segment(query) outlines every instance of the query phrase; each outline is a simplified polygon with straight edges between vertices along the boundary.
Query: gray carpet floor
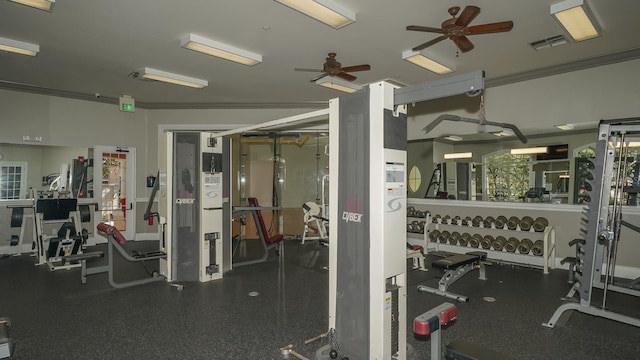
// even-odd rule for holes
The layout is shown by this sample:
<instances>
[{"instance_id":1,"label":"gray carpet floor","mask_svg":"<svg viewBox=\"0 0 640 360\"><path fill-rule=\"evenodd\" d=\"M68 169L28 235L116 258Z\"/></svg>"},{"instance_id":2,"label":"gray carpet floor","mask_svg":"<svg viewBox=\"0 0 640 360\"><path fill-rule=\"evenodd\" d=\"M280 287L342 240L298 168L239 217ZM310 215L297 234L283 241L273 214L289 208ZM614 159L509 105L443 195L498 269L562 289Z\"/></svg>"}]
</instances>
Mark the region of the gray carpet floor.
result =
<instances>
[{"instance_id":1,"label":"gray carpet floor","mask_svg":"<svg viewBox=\"0 0 640 360\"><path fill-rule=\"evenodd\" d=\"M328 249L313 243L302 245L294 241L287 241L283 258L272 255L267 262L233 269L221 280L209 283L186 283L182 292L162 281L123 290L110 288L105 274L89 276L87 284L80 284L79 269L50 271L45 267L34 267L34 258L27 256L0 259L0 316L9 316L13 323L11 335L17 346L12 359L283 359L279 348L290 343L300 353L312 358L317 349L327 344L326 338L304 346L305 340L326 332L328 324ZM478 281L476 272L467 275L452 286L450 290L470 297L469 303L458 303L458 320L443 330L443 344L458 339L472 342L519 359L640 359L640 329L605 319L574 313L565 326L551 329L541 326L550 318L569 288L566 270L556 270L545 276L541 270L493 264L487 270L487 281ZM416 286L422 284L436 286L441 270L433 269L427 272L410 271L408 277L408 327L413 318L447 300L438 296L417 291ZM640 298L611 293L608 300L609 310L640 317ZM430 359L430 339L415 337L408 328L408 341L414 348L414 359ZM118 279L148 276L146 270L138 264L117 262ZM142 249L151 245L141 242L132 245ZM146 266L152 271L158 265L151 262ZM483 301L484 296L494 298L494 302Z\"/></svg>"}]
</instances>

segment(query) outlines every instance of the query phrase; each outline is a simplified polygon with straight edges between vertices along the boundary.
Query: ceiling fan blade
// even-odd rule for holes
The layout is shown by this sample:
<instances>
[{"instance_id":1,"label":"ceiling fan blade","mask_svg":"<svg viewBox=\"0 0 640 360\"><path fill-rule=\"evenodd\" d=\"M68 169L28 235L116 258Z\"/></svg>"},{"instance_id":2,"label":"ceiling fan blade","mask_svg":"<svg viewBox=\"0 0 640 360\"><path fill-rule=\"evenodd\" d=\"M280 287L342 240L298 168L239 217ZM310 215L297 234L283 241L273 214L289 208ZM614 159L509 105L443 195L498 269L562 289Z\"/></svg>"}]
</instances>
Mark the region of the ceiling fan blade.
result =
<instances>
[{"instance_id":1,"label":"ceiling fan blade","mask_svg":"<svg viewBox=\"0 0 640 360\"><path fill-rule=\"evenodd\" d=\"M455 43L461 52L465 53L473 49L475 47L474 46L471 42L466 36L462 35L451 39L455 42Z\"/></svg>"},{"instance_id":2,"label":"ceiling fan blade","mask_svg":"<svg viewBox=\"0 0 640 360\"><path fill-rule=\"evenodd\" d=\"M505 32L510 31L513 27L513 21L505 21L501 22L486 24L478 25L469 27L465 30L465 34L470 35L485 34L492 33Z\"/></svg>"},{"instance_id":3,"label":"ceiling fan blade","mask_svg":"<svg viewBox=\"0 0 640 360\"><path fill-rule=\"evenodd\" d=\"M363 65L350 66L346 67L342 67L342 72L349 72L366 71L371 69L371 66L368 64L361 64Z\"/></svg>"},{"instance_id":4,"label":"ceiling fan blade","mask_svg":"<svg viewBox=\"0 0 640 360\"><path fill-rule=\"evenodd\" d=\"M301 68L294 68L294 71L311 72L322 72L325 70L321 69L317 69Z\"/></svg>"},{"instance_id":5,"label":"ceiling fan blade","mask_svg":"<svg viewBox=\"0 0 640 360\"><path fill-rule=\"evenodd\" d=\"M440 33L445 33L445 31L444 30L440 28L429 27L423 26L419 26L411 25L406 27L406 30L417 31L427 32Z\"/></svg>"},{"instance_id":6,"label":"ceiling fan blade","mask_svg":"<svg viewBox=\"0 0 640 360\"><path fill-rule=\"evenodd\" d=\"M479 14L480 10L480 8L475 6L466 6L462 12L457 19L455 23L456 26L464 27L468 26L475 17Z\"/></svg>"},{"instance_id":7,"label":"ceiling fan blade","mask_svg":"<svg viewBox=\"0 0 640 360\"><path fill-rule=\"evenodd\" d=\"M353 81L357 79L357 77L346 73L345 72L341 72L337 74L337 76L345 80L349 81Z\"/></svg>"},{"instance_id":8,"label":"ceiling fan blade","mask_svg":"<svg viewBox=\"0 0 640 360\"><path fill-rule=\"evenodd\" d=\"M417 46L412 49L414 51L419 51L421 50L437 43L448 38L447 34L439 37L429 41Z\"/></svg>"},{"instance_id":9,"label":"ceiling fan blade","mask_svg":"<svg viewBox=\"0 0 640 360\"><path fill-rule=\"evenodd\" d=\"M310 80L310 82L314 82L318 80L323 77L328 76L328 74L326 73L322 73L322 74Z\"/></svg>"}]
</instances>

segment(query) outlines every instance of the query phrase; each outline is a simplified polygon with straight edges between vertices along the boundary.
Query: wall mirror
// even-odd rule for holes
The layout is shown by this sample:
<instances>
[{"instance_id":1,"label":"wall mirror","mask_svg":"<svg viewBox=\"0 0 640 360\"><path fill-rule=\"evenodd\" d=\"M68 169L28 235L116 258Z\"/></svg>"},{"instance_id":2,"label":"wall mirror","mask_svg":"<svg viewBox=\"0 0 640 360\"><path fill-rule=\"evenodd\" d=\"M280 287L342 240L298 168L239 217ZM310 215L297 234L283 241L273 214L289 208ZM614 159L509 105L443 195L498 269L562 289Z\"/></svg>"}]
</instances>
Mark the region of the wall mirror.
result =
<instances>
[{"instance_id":1,"label":"wall mirror","mask_svg":"<svg viewBox=\"0 0 640 360\"><path fill-rule=\"evenodd\" d=\"M31 144L13 144L1 143L0 148L0 201L32 199L39 191L58 190L65 188L78 198L93 198L93 189L92 150L87 148L55 146Z\"/></svg>"}]
</instances>

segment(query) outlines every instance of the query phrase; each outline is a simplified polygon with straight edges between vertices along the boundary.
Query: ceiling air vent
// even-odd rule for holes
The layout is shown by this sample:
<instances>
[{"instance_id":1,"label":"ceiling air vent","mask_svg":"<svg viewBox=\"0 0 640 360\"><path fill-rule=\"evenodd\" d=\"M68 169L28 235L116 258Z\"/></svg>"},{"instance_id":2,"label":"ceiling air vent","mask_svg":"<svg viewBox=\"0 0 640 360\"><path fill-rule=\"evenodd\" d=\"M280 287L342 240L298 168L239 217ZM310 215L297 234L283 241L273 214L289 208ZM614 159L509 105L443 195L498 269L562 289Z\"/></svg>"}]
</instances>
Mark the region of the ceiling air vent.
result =
<instances>
[{"instance_id":1,"label":"ceiling air vent","mask_svg":"<svg viewBox=\"0 0 640 360\"><path fill-rule=\"evenodd\" d=\"M567 42L566 38L562 35L558 35L553 37L552 37L531 43L530 45L536 50L540 50L558 46L566 44Z\"/></svg>"}]
</instances>

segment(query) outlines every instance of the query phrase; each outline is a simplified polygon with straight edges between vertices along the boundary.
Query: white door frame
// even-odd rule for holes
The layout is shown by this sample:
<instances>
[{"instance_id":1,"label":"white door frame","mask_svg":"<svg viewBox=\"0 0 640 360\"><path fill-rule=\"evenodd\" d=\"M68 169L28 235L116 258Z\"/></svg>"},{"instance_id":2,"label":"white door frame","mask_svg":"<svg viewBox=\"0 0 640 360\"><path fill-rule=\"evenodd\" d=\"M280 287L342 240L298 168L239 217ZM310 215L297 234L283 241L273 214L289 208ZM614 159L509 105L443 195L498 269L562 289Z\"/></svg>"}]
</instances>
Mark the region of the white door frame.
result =
<instances>
[{"instance_id":1,"label":"white door frame","mask_svg":"<svg viewBox=\"0 0 640 360\"><path fill-rule=\"evenodd\" d=\"M94 197L98 203L98 210L95 217L94 224L94 234L98 233L95 227L101 222L101 212L107 209L102 209L102 193L103 189L102 182L102 153L127 153L126 182L126 209L127 215L125 218L125 231L121 231L122 235L127 239L131 240L135 240L136 230L135 226L136 222L136 148L124 146L110 146L98 145L94 147Z\"/></svg>"}]
</instances>

